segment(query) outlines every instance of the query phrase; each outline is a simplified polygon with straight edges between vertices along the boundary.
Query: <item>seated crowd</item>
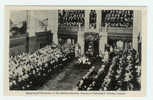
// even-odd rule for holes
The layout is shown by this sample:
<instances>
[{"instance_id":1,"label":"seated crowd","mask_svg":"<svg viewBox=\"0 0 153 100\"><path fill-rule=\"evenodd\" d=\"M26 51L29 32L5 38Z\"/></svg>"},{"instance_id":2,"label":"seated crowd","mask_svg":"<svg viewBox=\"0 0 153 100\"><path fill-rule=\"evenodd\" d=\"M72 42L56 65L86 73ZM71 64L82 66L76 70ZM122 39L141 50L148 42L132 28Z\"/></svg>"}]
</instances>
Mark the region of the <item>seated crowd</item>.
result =
<instances>
[{"instance_id":1,"label":"seated crowd","mask_svg":"<svg viewBox=\"0 0 153 100\"><path fill-rule=\"evenodd\" d=\"M109 57L108 61L102 60L103 63L102 64L99 70L96 71L94 66L90 68L86 75L84 75L82 79L78 82L77 86L77 90L89 91L93 90L106 91L114 91L135 90L140 90L141 86L140 81L141 72L141 68L138 63L139 61L138 62L137 52L133 49L125 49L127 50L114 51L109 53Z\"/></svg>"},{"instance_id":2,"label":"seated crowd","mask_svg":"<svg viewBox=\"0 0 153 100\"><path fill-rule=\"evenodd\" d=\"M105 75L107 74L105 73L107 66L106 68L103 64L100 69L97 71L96 70L94 66L92 66L86 74L87 75L84 75L82 79L81 79L77 85L77 90L80 90L83 91L81 90L86 91L95 90L99 90L100 87Z\"/></svg>"},{"instance_id":3,"label":"seated crowd","mask_svg":"<svg viewBox=\"0 0 153 100\"><path fill-rule=\"evenodd\" d=\"M89 28L91 29L95 29L96 27L96 19L97 15L95 10L91 10L89 20Z\"/></svg>"},{"instance_id":4,"label":"seated crowd","mask_svg":"<svg viewBox=\"0 0 153 100\"><path fill-rule=\"evenodd\" d=\"M102 10L102 26L115 27L124 27L122 28L128 27L132 27L133 25L133 11L131 10ZM83 10L59 10L59 15L58 13L59 19L59 25L74 26L79 26L79 24L82 26L84 26L85 22L85 11ZM95 10L91 10L89 16L89 28L91 29L95 29L96 27L96 19L97 15Z\"/></svg>"},{"instance_id":5,"label":"seated crowd","mask_svg":"<svg viewBox=\"0 0 153 100\"><path fill-rule=\"evenodd\" d=\"M102 13L102 24L103 22L102 26L106 26L107 25L109 27L132 27L133 23L133 11L131 10L103 10Z\"/></svg>"},{"instance_id":6,"label":"seated crowd","mask_svg":"<svg viewBox=\"0 0 153 100\"><path fill-rule=\"evenodd\" d=\"M80 23L82 27L84 24L84 19L85 15L84 10L59 10L59 23L60 25L73 26L79 26Z\"/></svg>"},{"instance_id":7,"label":"seated crowd","mask_svg":"<svg viewBox=\"0 0 153 100\"><path fill-rule=\"evenodd\" d=\"M9 60L9 86L11 90L22 90L35 89L36 86L39 86L52 76L53 73L58 70L63 68L65 64L66 64L72 59L74 55L74 51L70 48L69 48L62 50L58 46L54 45L48 45L38 50L31 54L25 53L15 56L11 56Z\"/></svg>"}]
</instances>

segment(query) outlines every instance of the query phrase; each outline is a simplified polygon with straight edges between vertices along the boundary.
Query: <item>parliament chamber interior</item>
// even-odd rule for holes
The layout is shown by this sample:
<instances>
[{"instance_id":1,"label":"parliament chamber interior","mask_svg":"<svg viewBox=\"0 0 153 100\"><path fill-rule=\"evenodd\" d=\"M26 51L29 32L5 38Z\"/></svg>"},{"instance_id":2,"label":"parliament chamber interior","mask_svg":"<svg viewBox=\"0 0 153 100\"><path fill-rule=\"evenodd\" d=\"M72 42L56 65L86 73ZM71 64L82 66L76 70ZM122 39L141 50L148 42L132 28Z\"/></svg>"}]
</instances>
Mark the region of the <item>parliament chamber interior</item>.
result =
<instances>
[{"instance_id":1,"label":"parliament chamber interior","mask_svg":"<svg viewBox=\"0 0 153 100\"><path fill-rule=\"evenodd\" d=\"M58 90L63 91L69 90L76 91L136 91L141 90L141 31L141 11L135 10L103 10L63 9L56 10L23 10L11 11L10 15L9 28L9 90L47 90L56 91Z\"/></svg>"}]
</instances>

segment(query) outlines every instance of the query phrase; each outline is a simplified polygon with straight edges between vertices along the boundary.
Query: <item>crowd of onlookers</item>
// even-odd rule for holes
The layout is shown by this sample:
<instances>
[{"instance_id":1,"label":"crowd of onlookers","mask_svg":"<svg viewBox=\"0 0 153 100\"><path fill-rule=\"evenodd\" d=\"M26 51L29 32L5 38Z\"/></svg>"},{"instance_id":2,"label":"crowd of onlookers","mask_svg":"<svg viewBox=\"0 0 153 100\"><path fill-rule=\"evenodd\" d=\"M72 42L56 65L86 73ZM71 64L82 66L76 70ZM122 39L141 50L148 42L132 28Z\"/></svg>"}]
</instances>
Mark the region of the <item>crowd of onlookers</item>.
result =
<instances>
[{"instance_id":1,"label":"crowd of onlookers","mask_svg":"<svg viewBox=\"0 0 153 100\"><path fill-rule=\"evenodd\" d=\"M140 78L141 74L141 66L138 64L139 62L138 58L137 53L134 49L124 49L126 50L114 51L109 53L109 57L107 61L103 60L102 59L102 64L98 71L97 70L96 71L94 66L90 68L86 75L84 75L82 79L78 82L77 86L77 90L89 91L92 90L109 91L120 91L129 90L127 91L134 90L140 90L141 88L141 82Z\"/></svg>"},{"instance_id":2,"label":"crowd of onlookers","mask_svg":"<svg viewBox=\"0 0 153 100\"><path fill-rule=\"evenodd\" d=\"M59 10L59 23L60 25L73 26L79 26L79 23L82 27L83 26L85 21L84 16L85 18L85 11L83 10Z\"/></svg>"},{"instance_id":3,"label":"crowd of onlookers","mask_svg":"<svg viewBox=\"0 0 153 100\"><path fill-rule=\"evenodd\" d=\"M91 29L95 29L96 27L96 19L97 15L95 10L91 10L89 16L90 16L89 19L89 28Z\"/></svg>"},{"instance_id":4,"label":"crowd of onlookers","mask_svg":"<svg viewBox=\"0 0 153 100\"><path fill-rule=\"evenodd\" d=\"M106 74L106 69L108 68L104 66L106 65L102 65L99 69L98 71L97 71L95 66L92 66L89 70L82 78L79 82L78 81L77 88L75 89L79 90L84 91L99 90L101 86L102 81L103 81Z\"/></svg>"},{"instance_id":5,"label":"crowd of onlookers","mask_svg":"<svg viewBox=\"0 0 153 100\"><path fill-rule=\"evenodd\" d=\"M65 64L66 64L70 61L71 61L74 56L74 52L71 48L67 48L63 50L61 50L61 48L55 45L54 46L50 45L40 49L31 54L27 53L23 53L19 55L9 57L9 86L11 90L18 90L35 89L36 87L41 85L51 77L52 77L52 74L59 70L63 68Z\"/></svg>"},{"instance_id":6,"label":"crowd of onlookers","mask_svg":"<svg viewBox=\"0 0 153 100\"><path fill-rule=\"evenodd\" d=\"M102 10L102 18L101 23L102 21L102 26L115 27L132 27L133 23L133 11L131 10ZM59 10L59 24L61 25L74 26L78 26L80 22L81 26L83 26L85 22L85 10ZM96 28L96 19L97 15L95 10L91 10L89 14L89 28Z\"/></svg>"},{"instance_id":7,"label":"crowd of onlookers","mask_svg":"<svg viewBox=\"0 0 153 100\"><path fill-rule=\"evenodd\" d=\"M79 26L79 23L82 27L85 23L85 11L83 10L59 10L59 25L74 26ZM96 11L95 10L91 10L89 16L89 28L96 28Z\"/></svg>"},{"instance_id":8,"label":"crowd of onlookers","mask_svg":"<svg viewBox=\"0 0 153 100\"><path fill-rule=\"evenodd\" d=\"M102 26L115 27L132 27L133 23L133 11L131 10L103 10L102 13Z\"/></svg>"}]
</instances>

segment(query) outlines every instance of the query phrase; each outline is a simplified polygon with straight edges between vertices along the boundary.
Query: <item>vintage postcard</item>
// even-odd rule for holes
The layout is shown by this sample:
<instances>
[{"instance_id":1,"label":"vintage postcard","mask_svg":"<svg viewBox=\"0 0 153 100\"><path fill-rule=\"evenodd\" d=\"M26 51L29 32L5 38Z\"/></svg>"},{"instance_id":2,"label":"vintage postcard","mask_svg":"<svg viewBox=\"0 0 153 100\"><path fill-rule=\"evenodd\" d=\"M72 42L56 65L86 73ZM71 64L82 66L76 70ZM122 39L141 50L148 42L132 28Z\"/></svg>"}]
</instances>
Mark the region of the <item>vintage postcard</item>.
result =
<instances>
[{"instance_id":1,"label":"vintage postcard","mask_svg":"<svg viewBox=\"0 0 153 100\"><path fill-rule=\"evenodd\" d=\"M146 7L118 6L113 7L109 6L23 6L13 6L5 6L5 61L4 95L15 95L52 96L61 95L65 96L69 95L80 96L122 96L141 97L146 95L146 52L147 20L147 11Z\"/></svg>"}]
</instances>

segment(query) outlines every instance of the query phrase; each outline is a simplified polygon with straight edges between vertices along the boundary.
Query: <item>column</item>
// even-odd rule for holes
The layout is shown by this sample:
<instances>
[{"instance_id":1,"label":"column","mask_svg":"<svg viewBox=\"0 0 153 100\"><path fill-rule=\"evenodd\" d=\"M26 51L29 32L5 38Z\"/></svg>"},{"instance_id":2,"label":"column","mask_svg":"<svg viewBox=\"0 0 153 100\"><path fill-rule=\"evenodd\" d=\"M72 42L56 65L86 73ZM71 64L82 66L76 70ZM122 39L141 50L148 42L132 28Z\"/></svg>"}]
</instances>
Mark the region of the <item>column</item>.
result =
<instances>
[{"instance_id":1,"label":"column","mask_svg":"<svg viewBox=\"0 0 153 100\"><path fill-rule=\"evenodd\" d=\"M105 44L107 44L107 39L108 39L108 32L107 32L107 26L104 27L103 29L102 26L100 26L100 33L99 32L100 40L99 40L99 54L100 54L100 56L102 56L102 54L104 54L105 51ZM102 21L100 21L101 23L100 25L102 24ZM102 13L101 13L101 16L102 16ZM102 18L102 17L101 18ZM102 20L102 19L101 19Z\"/></svg>"},{"instance_id":2,"label":"column","mask_svg":"<svg viewBox=\"0 0 153 100\"><path fill-rule=\"evenodd\" d=\"M85 45L84 34L86 32L82 31L81 32L81 27L79 23L79 29L77 37L78 35L77 39L78 37L78 44L80 45L81 49L80 53L81 53L82 56L84 53L84 43Z\"/></svg>"},{"instance_id":3,"label":"column","mask_svg":"<svg viewBox=\"0 0 153 100\"><path fill-rule=\"evenodd\" d=\"M51 31L53 35L53 40L52 41L56 44L58 44L58 34L57 36L58 28L58 10L52 10L48 12L48 30L52 30Z\"/></svg>"},{"instance_id":4,"label":"column","mask_svg":"<svg viewBox=\"0 0 153 100\"><path fill-rule=\"evenodd\" d=\"M99 35L101 36L101 37L99 41L99 50L101 57L102 55L103 53L104 55L105 49L105 44L107 44L107 42L108 34L107 36L108 33L104 31L102 31L102 33L101 31Z\"/></svg>"},{"instance_id":5,"label":"column","mask_svg":"<svg viewBox=\"0 0 153 100\"><path fill-rule=\"evenodd\" d=\"M132 41L132 45L135 50L138 50L138 35L141 34L141 11L137 10L134 10L134 14L133 23L133 34Z\"/></svg>"},{"instance_id":6,"label":"column","mask_svg":"<svg viewBox=\"0 0 153 100\"><path fill-rule=\"evenodd\" d=\"M85 10L85 31L86 33L89 29L89 18L90 10Z\"/></svg>"},{"instance_id":7,"label":"column","mask_svg":"<svg viewBox=\"0 0 153 100\"><path fill-rule=\"evenodd\" d=\"M39 46L37 44L36 33L35 35L36 31L36 17L35 19L36 14L35 11L27 11L27 28L28 36L29 40L27 44L28 44L27 47L27 52L33 52L37 50L38 48L39 50Z\"/></svg>"},{"instance_id":8,"label":"column","mask_svg":"<svg viewBox=\"0 0 153 100\"><path fill-rule=\"evenodd\" d=\"M101 30L101 18L102 20L101 12L102 14L101 10L97 10L96 12L97 16L96 21L96 30L98 34Z\"/></svg>"},{"instance_id":9,"label":"column","mask_svg":"<svg viewBox=\"0 0 153 100\"><path fill-rule=\"evenodd\" d=\"M36 29L35 24L36 26L36 21L35 16L36 16L34 11L27 11L27 27L28 37L32 37L35 36Z\"/></svg>"}]
</instances>

